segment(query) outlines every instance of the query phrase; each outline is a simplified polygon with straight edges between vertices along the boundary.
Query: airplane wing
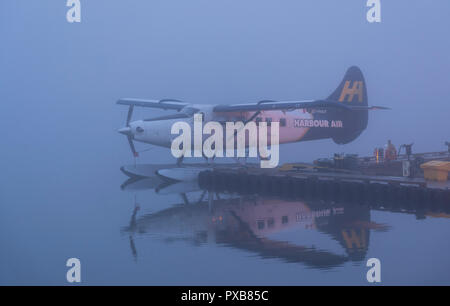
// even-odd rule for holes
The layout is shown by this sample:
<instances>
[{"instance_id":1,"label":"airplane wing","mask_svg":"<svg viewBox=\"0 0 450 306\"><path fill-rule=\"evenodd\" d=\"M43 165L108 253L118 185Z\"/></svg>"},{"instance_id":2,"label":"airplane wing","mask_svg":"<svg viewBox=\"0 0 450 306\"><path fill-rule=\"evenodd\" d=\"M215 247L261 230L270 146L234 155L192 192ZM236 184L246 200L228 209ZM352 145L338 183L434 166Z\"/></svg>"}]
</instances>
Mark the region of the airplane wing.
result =
<instances>
[{"instance_id":1,"label":"airplane wing","mask_svg":"<svg viewBox=\"0 0 450 306\"><path fill-rule=\"evenodd\" d=\"M153 108L177 110L179 111L190 104L174 99L149 100L129 98L122 98L117 101L117 104L123 105L134 106L146 107Z\"/></svg>"},{"instance_id":2,"label":"airplane wing","mask_svg":"<svg viewBox=\"0 0 450 306\"><path fill-rule=\"evenodd\" d=\"M367 110L384 109L388 109L388 108L376 106L357 106L349 105L339 102L328 100L314 100L292 101L283 101L263 100L256 103L239 104L223 105L218 105L213 108L214 112L228 112L251 111L278 110L310 109L323 109L325 108L349 110Z\"/></svg>"},{"instance_id":3,"label":"airplane wing","mask_svg":"<svg viewBox=\"0 0 450 306\"><path fill-rule=\"evenodd\" d=\"M335 101L327 100L313 100L291 101L263 100L255 103L220 105L215 106L213 109L214 112L228 112L251 111L278 110L310 109L323 109L325 108L349 110L365 110L388 109L390 108L378 106L358 106L350 105ZM190 104L174 99L149 100L130 98L122 98L117 101L117 104L123 105L144 107L175 110L179 111Z\"/></svg>"}]
</instances>

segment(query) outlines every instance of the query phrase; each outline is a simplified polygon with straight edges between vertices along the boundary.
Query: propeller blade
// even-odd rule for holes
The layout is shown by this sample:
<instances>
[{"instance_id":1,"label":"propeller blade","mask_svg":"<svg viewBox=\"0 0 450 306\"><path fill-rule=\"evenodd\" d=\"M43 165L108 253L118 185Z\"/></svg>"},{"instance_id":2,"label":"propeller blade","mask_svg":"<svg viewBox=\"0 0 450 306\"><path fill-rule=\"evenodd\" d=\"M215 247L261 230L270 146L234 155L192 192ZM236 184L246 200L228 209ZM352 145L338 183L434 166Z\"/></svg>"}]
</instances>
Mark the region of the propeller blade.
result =
<instances>
[{"instance_id":1,"label":"propeller blade","mask_svg":"<svg viewBox=\"0 0 450 306\"><path fill-rule=\"evenodd\" d=\"M128 112L126 124L127 128L128 127L131 120L132 115L134 107L134 105L130 105Z\"/></svg>"},{"instance_id":2,"label":"propeller blade","mask_svg":"<svg viewBox=\"0 0 450 306\"><path fill-rule=\"evenodd\" d=\"M138 157L139 155L137 151L136 152L135 147L131 136L129 136L127 137L130 147L130 148L134 156L134 157Z\"/></svg>"}]
</instances>

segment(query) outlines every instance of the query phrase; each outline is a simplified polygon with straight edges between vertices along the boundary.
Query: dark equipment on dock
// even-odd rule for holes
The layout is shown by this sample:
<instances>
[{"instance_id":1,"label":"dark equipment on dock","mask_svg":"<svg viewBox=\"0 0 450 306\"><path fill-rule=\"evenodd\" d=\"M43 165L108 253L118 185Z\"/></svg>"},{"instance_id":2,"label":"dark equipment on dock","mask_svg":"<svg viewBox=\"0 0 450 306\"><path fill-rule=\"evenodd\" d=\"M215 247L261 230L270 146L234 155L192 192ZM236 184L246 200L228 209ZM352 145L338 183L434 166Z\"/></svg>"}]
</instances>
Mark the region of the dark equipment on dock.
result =
<instances>
[{"instance_id":1,"label":"dark equipment on dock","mask_svg":"<svg viewBox=\"0 0 450 306\"><path fill-rule=\"evenodd\" d=\"M400 155L400 153L402 150L403 148L405 151L405 153L409 161L410 159L411 154L412 156L412 147L414 143L410 143L412 144L403 144L400 146L398 154Z\"/></svg>"},{"instance_id":2,"label":"dark equipment on dock","mask_svg":"<svg viewBox=\"0 0 450 306\"><path fill-rule=\"evenodd\" d=\"M358 167L359 163L358 156L355 154L339 154L335 153L333 159L328 158L324 158L318 159L314 161L314 164L320 167L323 167L331 169L335 169L356 170Z\"/></svg>"},{"instance_id":3,"label":"dark equipment on dock","mask_svg":"<svg viewBox=\"0 0 450 306\"><path fill-rule=\"evenodd\" d=\"M381 148L375 148L374 153L374 157L375 155L376 162L382 162L384 159L384 148L380 147ZM371 159L369 158L367 159L365 160L368 161Z\"/></svg>"},{"instance_id":4,"label":"dark equipment on dock","mask_svg":"<svg viewBox=\"0 0 450 306\"><path fill-rule=\"evenodd\" d=\"M345 169L348 171L365 175L386 176L396 176L400 177L404 176L404 162L409 160L409 173L408 177L415 178L423 178L423 171L420 167L421 164L433 160L439 160L450 161L450 142L445 142L448 151L420 153L413 153L412 147L414 143L408 144L404 144L399 147L399 153L394 160L388 160L384 158L385 151L382 147L375 148L373 156L360 157L350 154L335 154L333 159L320 158L314 161L315 165L322 167L319 171L323 172L328 171L333 172L337 169Z\"/></svg>"}]
</instances>

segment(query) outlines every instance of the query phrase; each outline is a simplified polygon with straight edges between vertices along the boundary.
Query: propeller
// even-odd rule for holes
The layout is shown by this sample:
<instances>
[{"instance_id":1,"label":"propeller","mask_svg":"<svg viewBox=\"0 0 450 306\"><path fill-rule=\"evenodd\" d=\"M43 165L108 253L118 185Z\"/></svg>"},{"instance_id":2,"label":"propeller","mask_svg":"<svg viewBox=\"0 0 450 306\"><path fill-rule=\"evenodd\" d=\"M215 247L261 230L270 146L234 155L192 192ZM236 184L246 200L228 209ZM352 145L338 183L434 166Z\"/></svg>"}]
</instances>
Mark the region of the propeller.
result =
<instances>
[{"instance_id":1,"label":"propeller","mask_svg":"<svg viewBox=\"0 0 450 306\"><path fill-rule=\"evenodd\" d=\"M135 148L133 140L133 135L131 131L130 123L131 119L133 113L134 105L130 105L127 116L126 125L126 127L119 129L119 133L121 133L127 136L127 139L129 143L129 145L134 157L138 157L139 155Z\"/></svg>"},{"instance_id":2,"label":"propeller","mask_svg":"<svg viewBox=\"0 0 450 306\"><path fill-rule=\"evenodd\" d=\"M132 136L127 136L128 141L130 146L130 148L134 156L134 157L138 157L139 155L137 151L135 149L134 142L133 144Z\"/></svg>"},{"instance_id":3,"label":"propeller","mask_svg":"<svg viewBox=\"0 0 450 306\"><path fill-rule=\"evenodd\" d=\"M130 123L134 107L134 105L130 105L128 112L126 124L127 127L129 127L129 123Z\"/></svg>"}]
</instances>

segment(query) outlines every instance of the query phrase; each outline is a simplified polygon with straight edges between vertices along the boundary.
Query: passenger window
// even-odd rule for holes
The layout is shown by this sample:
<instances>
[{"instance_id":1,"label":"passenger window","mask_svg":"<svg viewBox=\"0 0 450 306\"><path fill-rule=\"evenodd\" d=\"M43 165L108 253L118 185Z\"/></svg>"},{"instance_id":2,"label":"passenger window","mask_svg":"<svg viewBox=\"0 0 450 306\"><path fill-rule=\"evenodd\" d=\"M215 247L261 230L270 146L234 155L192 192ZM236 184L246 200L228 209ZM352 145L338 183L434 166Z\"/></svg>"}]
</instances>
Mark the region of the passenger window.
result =
<instances>
[{"instance_id":1,"label":"passenger window","mask_svg":"<svg viewBox=\"0 0 450 306\"><path fill-rule=\"evenodd\" d=\"M280 127L285 127L286 125L286 119L284 118L280 118L280 119L279 123Z\"/></svg>"},{"instance_id":2,"label":"passenger window","mask_svg":"<svg viewBox=\"0 0 450 306\"><path fill-rule=\"evenodd\" d=\"M282 224L284 224L288 223L288 216L282 216Z\"/></svg>"},{"instance_id":3,"label":"passenger window","mask_svg":"<svg viewBox=\"0 0 450 306\"><path fill-rule=\"evenodd\" d=\"M271 126L272 118L268 117L266 118L267 126Z\"/></svg>"},{"instance_id":4,"label":"passenger window","mask_svg":"<svg viewBox=\"0 0 450 306\"><path fill-rule=\"evenodd\" d=\"M258 219L257 224L258 229L264 229L265 225L265 224L264 220L259 220Z\"/></svg>"},{"instance_id":5,"label":"passenger window","mask_svg":"<svg viewBox=\"0 0 450 306\"><path fill-rule=\"evenodd\" d=\"M258 124L259 126L259 124L262 120L262 118L261 117L257 117L255 121L257 126Z\"/></svg>"}]
</instances>

